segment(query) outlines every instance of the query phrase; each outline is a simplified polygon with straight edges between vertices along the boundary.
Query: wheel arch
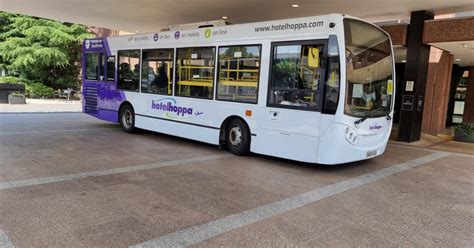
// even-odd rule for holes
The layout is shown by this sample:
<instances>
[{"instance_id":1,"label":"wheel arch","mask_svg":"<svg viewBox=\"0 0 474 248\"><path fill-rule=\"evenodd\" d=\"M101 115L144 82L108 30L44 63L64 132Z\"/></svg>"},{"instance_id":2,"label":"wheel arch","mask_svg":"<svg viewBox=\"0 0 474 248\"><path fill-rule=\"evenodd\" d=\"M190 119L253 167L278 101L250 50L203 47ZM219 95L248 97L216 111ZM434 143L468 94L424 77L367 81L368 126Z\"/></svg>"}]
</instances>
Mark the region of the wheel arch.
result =
<instances>
[{"instance_id":1,"label":"wheel arch","mask_svg":"<svg viewBox=\"0 0 474 248\"><path fill-rule=\"evenodd\" d=\"M135 112L133 105L128 101L123 101L120 105L118 111L118 113L117 122L119 122L120 124L120 120L121 116L120 118L122 108L127 105L131 107L134 112Z\"/></svg>"},{"instance_id":2,"label":"wheel arch","mask_svg":"<svg viewBox=\"0 0 474 248\"><path fill-rule=\"evenodd\" d=\"M222 122L220 127L219 142L219 146L221 147L225 147L227 140L227 132L228 124L234 119L240 119L247 127L250 133L250 143L251 141L251 133L252 133L249 125L245 119L240 116L236 115L232 115L230 116L229 116Z\"/></svg>"}]
</instances>

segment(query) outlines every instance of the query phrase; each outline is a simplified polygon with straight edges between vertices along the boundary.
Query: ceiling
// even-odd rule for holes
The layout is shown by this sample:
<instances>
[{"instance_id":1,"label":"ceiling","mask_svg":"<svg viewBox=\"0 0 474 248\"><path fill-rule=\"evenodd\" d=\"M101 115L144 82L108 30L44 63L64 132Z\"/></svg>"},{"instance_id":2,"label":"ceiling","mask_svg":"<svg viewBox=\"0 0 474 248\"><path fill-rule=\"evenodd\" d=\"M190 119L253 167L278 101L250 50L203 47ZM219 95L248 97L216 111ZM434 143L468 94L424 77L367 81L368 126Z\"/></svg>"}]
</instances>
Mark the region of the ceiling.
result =
<instances>
[{"instance_id":1,"label":"ceiling","mask_svg":"<svg viewBox=\"0 0 474 248\"><path fill-rule=\"evenodd\" d=\"M464 41L462 42L453 42L431 43L428 44L436 48L441 49L450 53L454 56L454 64L457 64L461 66L474 66L474 41ZM406 62L407 48L404 46L394 46L394 57L396 63L402 63ZM438 52L437 49L434 49L430 52L434 53Z\"/></svg>"},{"instance_id":2,"label":"ceiling","mask_svg":"<svg viewBox=\"0 0 474 248\"><path fill-rule=\"evenodd\" d=\"M454 64L457 64L461 66L470 66L474 65L474 41L469 41L465 42L453 42L431 43L430 45L449 52L454 55L454 60L455 58Z\"/></svg>"},{"instance_id":3,"label":"ceiling","mask_svg":"<svg viewBox=\"0 0 474 248\"><path fill-rule=\"evenodd\" d=\"M223 16L227 16L231 22L240 23L308 16L332 13L343 13L360 17L373 22L379 22L409 18L410 12L418 10L429 10L438 15L443 14L474 11L474 5L472 0L389 0L382 1L378 0L282 0L40 0L0 0L0 10L30 15L64 21L131 32L148 32L157 31L172 24L180 24L220 19ZM300 8L292 8L291 4L299 4Z\"/></svg>"}]
</instances>

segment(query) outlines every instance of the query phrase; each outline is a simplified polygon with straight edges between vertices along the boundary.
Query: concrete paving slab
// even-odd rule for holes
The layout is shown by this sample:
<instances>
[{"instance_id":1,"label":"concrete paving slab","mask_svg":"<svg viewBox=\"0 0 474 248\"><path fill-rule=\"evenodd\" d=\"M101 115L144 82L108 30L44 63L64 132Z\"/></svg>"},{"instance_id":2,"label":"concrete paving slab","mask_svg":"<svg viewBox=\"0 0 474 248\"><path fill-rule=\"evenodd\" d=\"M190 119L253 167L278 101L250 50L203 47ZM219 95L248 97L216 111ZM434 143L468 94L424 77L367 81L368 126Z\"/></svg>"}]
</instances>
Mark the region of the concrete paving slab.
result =
<instances>
[{"instance_id":1,"label":"concrete paving slab","mask_svg":"<svg viewBox=\"0 0 474 248\"><path fill-rule=\"evenodd\" d=\"M472 192L474 185L472 165L466 158L449 156L401 173L395 174L384 179L323 200L319 202L287 212L269 219L235 230L197 244L196 246L220 246L234 240L243 233L247 234L251 233L255 236L245 241L250 246L257 246L271 241L271 237L275 236L277 228L279 235L297 242L294 246L303 247L326 246L349 247L356 246L424 246L428 245L459 247L469 246L473 239L472 227L474 226L474 196ZM456 177L443 177L436 173L439 167L446 166L457 169L459 174L464 174L464 179L471 178L470 182ZM447 188L443 185L456 185ZM287 245L284 241L281 246Z\"/></svg>"},{"instance_id":2,"label":"concrete paving slab","mask_svg":"<svg viewBox=\"0 0 474 248\"><path fill-rule=\"evenodd\" d=\"M0 114L0 184L9 181L33 180L98 171L113 170L117 172L80 178L71 177L64 180L47 182L0 190L0 229L7 233L12 245L19 247L45 246L68 247L94 246L107 247L125 247L200 225L299 195L312 190L323 188L411 161L436 153L433 149L417 149L401 145L390 145L384 155L371 160L337 166L312 165L257 155L242 157L232 156L214 146L149 132L132 135L121 132L116 125L104 123L81 114L55 114ZM428 245L463 246L473 242L468 230L472 224L472 198L473 180L471 156L450 156L382 178L378 181L331 196L314 203L274 215L267 219L252 223L208 239L195 245L208 247L223 246L355 246L419 246ZM185 165L121 171L115 169L137 167L149 164L166 163L189 158L216 156L225 155L225 157L203 161L192 161Z\"/></svg>"}]
</instances>

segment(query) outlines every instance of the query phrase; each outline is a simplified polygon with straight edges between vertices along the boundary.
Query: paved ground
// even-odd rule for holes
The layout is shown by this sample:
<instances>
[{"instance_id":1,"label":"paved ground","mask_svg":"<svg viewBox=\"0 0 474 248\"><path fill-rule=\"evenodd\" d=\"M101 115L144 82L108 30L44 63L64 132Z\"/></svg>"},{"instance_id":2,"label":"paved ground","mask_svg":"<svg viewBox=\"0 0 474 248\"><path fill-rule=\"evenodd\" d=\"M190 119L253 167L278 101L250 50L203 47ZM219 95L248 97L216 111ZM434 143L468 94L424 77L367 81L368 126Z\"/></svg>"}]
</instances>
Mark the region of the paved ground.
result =
<instances>
[{"instance_id":1,"label":"paved ground","mask_svg":"<svg viewBox=\"0 0 474 248\"><path fill-rule=\"evenodd\" d=\"M23 113L28 112L32 113L43 112L82 112L82 105L80 101L70 101L62 99L61 100L57 99L26 99L27 104L17 104L13 105L7 104L0 104L0 113Z\"/></svg>"},{"instance_id":2,"label":"paved ground","mask_svg":"<svg viewBox=\"0 0 474 248\"><path fill-rule=\"evenodd\" d=\"M99 121L80 113L18 114L2 113L0 117L0 247L86 247L169 246L187 245L196 247L243 246L255 247L284 246L312 247L317 246L425 246L466 247L474 245L474 165L473 146L455 143L409 146L399 143L391 143L384 155L368 161L336 166L311 165L263 156L236 157L209 145L168 136L146 132L134 135L123 133L117 126ZM440 145L451 147L449 153L435 148Z\"/></svg>"}]
</instances>

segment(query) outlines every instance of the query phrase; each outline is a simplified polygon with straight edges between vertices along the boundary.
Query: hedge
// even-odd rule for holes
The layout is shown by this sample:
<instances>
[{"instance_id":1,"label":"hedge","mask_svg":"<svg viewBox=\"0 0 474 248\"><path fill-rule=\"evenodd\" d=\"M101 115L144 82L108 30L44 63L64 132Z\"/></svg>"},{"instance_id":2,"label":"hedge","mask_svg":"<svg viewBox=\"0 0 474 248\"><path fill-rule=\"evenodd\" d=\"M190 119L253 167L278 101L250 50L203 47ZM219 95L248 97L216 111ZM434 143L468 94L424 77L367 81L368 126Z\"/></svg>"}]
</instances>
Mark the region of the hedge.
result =
<instances>
[{"instance_id":1,"label":"hedge","mask_svg":"<svg viewBox=\"0 0 474 248\"><path fill-rule=\"evenodd\" d=\"M20 84L18 83L28 84L33 83L29 80L17 77L7 76L3 77L0 77L0 83L7 83Z\"/></svg>"}]
</instances>

